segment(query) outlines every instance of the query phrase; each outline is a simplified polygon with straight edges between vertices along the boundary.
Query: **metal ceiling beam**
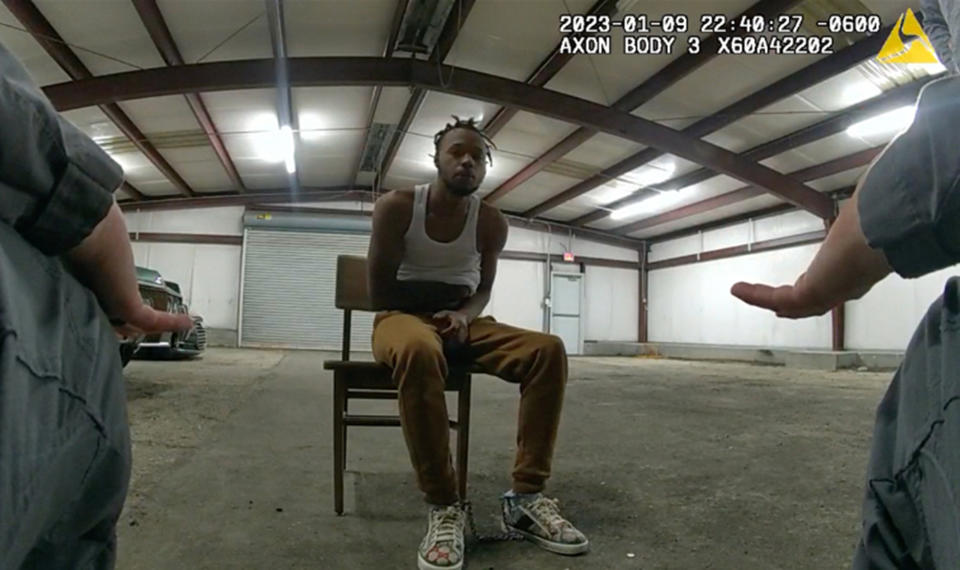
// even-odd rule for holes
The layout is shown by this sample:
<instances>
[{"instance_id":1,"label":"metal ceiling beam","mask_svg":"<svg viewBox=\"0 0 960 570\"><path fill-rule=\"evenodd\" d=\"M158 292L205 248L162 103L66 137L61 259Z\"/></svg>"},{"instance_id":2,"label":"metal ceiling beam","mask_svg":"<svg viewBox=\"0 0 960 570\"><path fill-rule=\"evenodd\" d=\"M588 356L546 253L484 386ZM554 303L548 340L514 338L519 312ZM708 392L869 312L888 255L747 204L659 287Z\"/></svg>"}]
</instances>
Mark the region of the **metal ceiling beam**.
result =
<instances>
[{"instance_id":1,"label":"metal ceiling beam","mask_svg":"<svg viewBox=\"0 0 960 570\"><path fill-rule=\"evenodd\" d=\"M391 31L383 50L381 52L381 57L386 58L392 57L394 52L398 37L400 33L404 15L409 4L409 0L397 0L396 6L391 26ZM377 84L374 88L368 112L366 132L366 137L369 138L372 131L374 120L381 96L383 87ZM361 155L359 156L351 178L355 183L360 173L360 169L363 161L363 149L361 149Z\"/></svg>"},{"instance_id":2,"label":"metal ceiling beam","mask_svg":"<svg viewBox=\"0 0 960 570\"><path fill-rule=\"evenodd\" d=\"M411 92L410 96L402 114L401 118L394 131L386 151L378 173L377 172L378 184L382 182L393 163L402 141L406 133L417 114L426 96L427 90L420 88L413 88Z\"/></svg>"},{"instance_id":3,"label":"metal ceiling beam","mask_svg":"<svg viewBox=\"0 0 960 570\"><path fill-rule=\"evenodd\" d=\"M776 102L800 92L874 57L880 50L892 27L887 27L878 33L867 37L835 54L825 57L793 74L763 88L707 117L685 128L681 132L692 139L700 139ZM524 215L537 216L634 170L665 154L657 148L648 148L626 158L583 181L527 210ZM635 193L633 198L640 198L652 192L648 190ZM608 212L601 207L597 212Z\"/></svg>"},{"instance_id":4,"label":"metal ceiling beam","mask_svg":"<svg viewBox=\"0 0 960 570\"><path fill-rule=\"evenodd\" d=\"M561 53L562 43L558 43L547 57L538 65L536 69L526 80L527 85L543 86L551 80L569 61L575 57L573 53ZM513 108L501 107L486 124L483 129L488 136L492 139L519 111ZM598 0L586 14L591 15L608 15L613 16L617 11L618 0ZM596 34L586 33L584 34L575 34L575 36L592 36Z\"/></svg>"},{"instance_id":5,"label":"metal ceiling beam","mask_svg":"<svg viewBox=\"0 0 960 570\"><path fill-rule=\"evenodd\" d=\"M283 0L265 0L272 50L274 55L276 79L275 86L277 97L277 114L280 127L289 126L294 133L294 142L299 138L298 120L293 111L292 93L289 78L287 45L285 31L285 19L283 5ZM297 150L296 141L294 144L294 173L287 172L289 184L293 190L299 192L300 188L299 169L296 163Z\"/></svg>"},{"instance_id":6,"label":"metal ceiling beam","mask_svg":"<svg viewBox=\"0 0 960 570\"><path fill-rule=\"evenodd\" d=\"M921 88L936 77L914 81L910 83L890 90L877 97L856 104L819 122L770 141L758 145L742 153L742 157L758 162L771 157L839 133L859 121L885 112L900 106L915 102ZM702 168L652 186L655 191L677 190L691 186L717 176L715 172L707 168ZM636 196L630 196L607 205L603 208L573 219L568 223L578 226L583 226L607 217L611 211L636 201Z\"/></svg>"},{"instance_id":7,"label":"metal ceiling beam","mask_svg":"<svg viewBox=\"0 0 960 570\"><path fill-rule=\"evenodd\" d=\"M137 200L146 200L149 198L141 192L128 182L124 181L121 185L121 190L132 196Z\"/></svg>"},{"instance_id":8,"label":"metal ceiling beam","mask_svg":"<svg viewBox=\"0 0 960 570\"><path fill-rule=\"evenodd\" d=\"M745 159L732 152L648 120L576 97L500 77L465 69L421 61L375 58L296 58L288 60L291 86L334 85L413 84L423 88L518 108L614 135L662 150L763 188L824 218L833 215L833 203L818 192L774 170ZM71 108L120 100L187 92L265 87L272 85L272 60L220 62L161 68L112 75L47 87L45 91L60 109Z\"/></svg>"},{"instance_id":9,"label":"metal ceiling beam","mask_svg":"<svg viewBox=\"0 0 960 570\"><path fill-rule=\"evenodd\" d=\"M243 246L243 235L227 235L180 233L140 232L129 232L129 239L134 242L173 243L179 243L195 245L200 244L226 245Z\"/></svg>"},{"instance_id":10,"label":"metal ceiling beam","mask_svg":"<svg viewBox=\"0 0 960 570\"><path fill-rule=\"evenodd\" d=\"M43 15L31 0L3 0L4 4L41 46L73 80L89 80L93 75ZM186 182L174 169L120 107L114 103L107 103L100 106L101 110L114 122L119 129L169 180L179 192L190 197L195 194Z\"/></svg>"},{"instance_id":11,"label":"metal ceiling beam","mask_svg":"<svg viewBox=\"0 0 960 570\"><path fill-rule=\"evenodd\" d=\"M458 0L456 5L451 11L447 18L442 31L427 62L432 68L437 69L444 61L452 48L458 34L474 5L475 0ZM417 86L412 92L410 98L385 154L378 176L381 181L385 178L401 145L402 141L419 111L426 95L426 89Z\"/></svg>"},{"instance_id":12,"label":"metal ceiling beam","mask_svg":"<svg viewBox=\"0 0 960 570\"><path fill-rule=\"evenodd\" d=\"M747 221L761 219L790 212L798 211L797 207L784 203L773 206L759 209L708 222L691 227L673 231L668 233L645 239L651 243L656 243L693 235L707 231L726 227ZM840 189L827 192L830 197L838 201L849 198L855 190L855 186L848 186Z\"/></svg>"},{"instance_id":13,"label":"metal ceiling beam","mask_svg":"<svg viewBox=\"0 0 960 570\"><path fill-rule=\"evenodd\" d=\"M171 34L156 0L132 0L141 20L162 57L168 66L184 65L185 62ZM219 133L213 120L200 95L191 93L184 96L197 121L203 129L220 163L234 187L240 192L246 191L246 187L235 166Z\"/></svg>"},{"instance_id":14,"label":"metal ceiling beam","mask_svg":"<svg viewBox=\"0 0 960 570\"><path fill-rule=\"evenodd\" d=\"M282 202L339 200L372 202L372 188L348 185L317 188L313 187L302 188L299 194L294 195L286 188L265 191L261 190L238 194L231 192L212 194L199 194L190 198L169 197L151 198L144 201L123 201L118 203L123 211L144 211L203 208L245 205L259 203L271 200Z\"/></svg>"},{"instance_id":15,"label":"metal ceiling beam","mask_svg":"<svg viewBox=\"0 0 960 570\"><path fill-rule=\"evenodd\" d=\"M610 231L623 235L706 212L762 195L765 191L755 186L747 186L657 215L614 228ZM869 164L886 146L878 146L810 167L798 170L789 174L790 178L800 181L812 181L843 172ZM821 194L826 199L832 201L828 196Z\"/></svg>"},{"instance_id":16,"label":"metal ceiling beam","mask_svg":"<svg viewBox=\"0 0 960 570\"><path fill-rule=\"evenodd\" d=\"M685 53L676 59L614 103L611 108L623 111L631 111L647 102L715 57L719 46L719 38L715 33L702 42L700 53ZM483 199L491 203L498 200L549 165L576 148L598 132L591 129L581 128L564 139L507 180ZM745 16L762 15L766 18L774 18L796 4L799 0L762 0L741 14ZM744 35L744 30L737 30L732 36Z\"/></svg>"}]
</instances>

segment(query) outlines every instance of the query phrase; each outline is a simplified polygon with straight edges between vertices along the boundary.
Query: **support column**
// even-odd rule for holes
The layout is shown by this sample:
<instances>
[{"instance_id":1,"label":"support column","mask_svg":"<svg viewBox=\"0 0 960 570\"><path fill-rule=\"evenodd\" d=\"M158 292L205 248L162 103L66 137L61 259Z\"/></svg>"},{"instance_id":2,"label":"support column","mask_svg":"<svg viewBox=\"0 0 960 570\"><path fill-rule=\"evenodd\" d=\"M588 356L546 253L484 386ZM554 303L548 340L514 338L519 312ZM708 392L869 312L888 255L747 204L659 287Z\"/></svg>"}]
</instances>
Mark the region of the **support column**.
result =
<instances>
[{"instance_id":1,"label":"support column","mask_svg":"<svg viewBox=\"0 0 960 570\"><path fill-rule=\"evenodd\" d=\"M845 305L841 305L831 310L832 324L832 350L837 351L845 351Z\"/></svg>"},{"instance_id":2,"label":"support column","mask_svg":"<svg viewBox=\"0 0 960 570\"><path fill-rule=\"evenodd\" d=\"M642 247L639 251L640 255L639 288L638 292L639 296L638 335L638 342L648 342L648 321L647 317L648 289L648 269L647 265L648 249L648 245L645 240Z\"/></svg>"},{"instance_id":3,"label":"support column","mask_svg":"<svg viewBox=\"0 0 960 570\"><path fill-rule=\"evenodd\" d=\"M832 348L833 351L845 351L845 302L831 310ZM832 217L823 221L828 234L836 218Z\"/></svg>"}]
</instances>

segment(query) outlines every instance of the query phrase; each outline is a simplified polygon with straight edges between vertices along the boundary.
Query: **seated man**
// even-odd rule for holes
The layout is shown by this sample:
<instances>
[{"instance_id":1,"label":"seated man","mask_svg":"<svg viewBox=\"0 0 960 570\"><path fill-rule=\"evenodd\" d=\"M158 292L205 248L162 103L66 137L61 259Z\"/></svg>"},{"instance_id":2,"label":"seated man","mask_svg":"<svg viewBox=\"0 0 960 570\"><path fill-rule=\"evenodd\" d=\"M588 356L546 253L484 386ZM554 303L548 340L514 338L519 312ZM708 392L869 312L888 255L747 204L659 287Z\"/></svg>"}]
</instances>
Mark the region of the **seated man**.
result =
<instances>
[{"instance_id":1,"label":"seated man","mask_svg":"<svg viewBox=\"0 0 960 570\"><path fill-rule=\"evenodd\" d=\"M435 136L436 180L411 190L389 192L376 202L368 261L370 294L379 313L374 322L373 351L376 360L390 367L399 390L399 408L403 430L419 486L430 506L428 530L419 548L418 562L421 569L462 567L464 518L450 452L448 416L443 393L449 358L469 358L487 373L520 385L519 433L512 489L502 496L502 522L504 529L518 532L548 550L563 554L578 554L588 550L588 540L559 514L557 502L542 495L551 467L567 373L566 353L557 336L519 329L479 315L490 300L499 255L506 242L508 226L502 214L473 195L484 178L490 155L488 141L473 121L456 120Z\"/></svg>"}]
</instances>

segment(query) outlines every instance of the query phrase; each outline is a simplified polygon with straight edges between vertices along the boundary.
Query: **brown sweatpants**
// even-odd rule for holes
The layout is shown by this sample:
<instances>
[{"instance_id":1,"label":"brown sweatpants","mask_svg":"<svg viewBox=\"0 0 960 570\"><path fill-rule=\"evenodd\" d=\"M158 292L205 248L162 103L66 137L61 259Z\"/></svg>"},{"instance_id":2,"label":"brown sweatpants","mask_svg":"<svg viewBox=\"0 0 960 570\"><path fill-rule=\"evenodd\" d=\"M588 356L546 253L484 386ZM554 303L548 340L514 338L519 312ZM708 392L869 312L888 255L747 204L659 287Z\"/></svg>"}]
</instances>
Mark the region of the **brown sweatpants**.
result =
<instances>
[{"instance_id":1,"label":"brown sweatpants","mask_svg":"<svg viewBox=\"0 0 960 570\"><path fill-rule=\"evenodd\" d=\"M403 431L420 489L425 493L427 502L436 505L449 505L458 501L457 482L450 454L448 416L444 394L445 377L448 371L442 340L428 315L416 315L392 311L378 314L374 322L373 351L375 359L391 368L399 391L399 410ZM567 375L567 357L561 340L556 336L522 329L499 323L491 317L480 317L470 324L467 355L486 373L519 385L520 395L516 456L513 472L513 490L519 493L541 492L550 473Z\"/></svg>"}]
</instances>

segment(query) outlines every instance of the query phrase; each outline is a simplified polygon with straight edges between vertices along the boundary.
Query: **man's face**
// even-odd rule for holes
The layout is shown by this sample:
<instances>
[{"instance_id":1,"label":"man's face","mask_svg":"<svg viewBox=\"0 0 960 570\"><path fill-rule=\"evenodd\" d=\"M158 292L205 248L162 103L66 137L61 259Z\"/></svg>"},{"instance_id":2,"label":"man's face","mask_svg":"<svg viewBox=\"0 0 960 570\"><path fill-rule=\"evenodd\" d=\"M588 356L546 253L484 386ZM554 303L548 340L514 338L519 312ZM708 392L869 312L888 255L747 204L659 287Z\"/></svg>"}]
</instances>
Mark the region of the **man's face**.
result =
<instances>
[{"instance_id":1,"label":"man's face","mask_svg":"<svg viewBox=\"0 0 960 570\"><path fill-rule=\"evenodd\" d=\"M435 160L439 176L449 190L455 194L462 196L467 196L475 192L484 179L486 171L486 147L483 138L477 133L469 129L457 128L446 133L440 141L438 151Z\"/></svg>"}]
</instances>

